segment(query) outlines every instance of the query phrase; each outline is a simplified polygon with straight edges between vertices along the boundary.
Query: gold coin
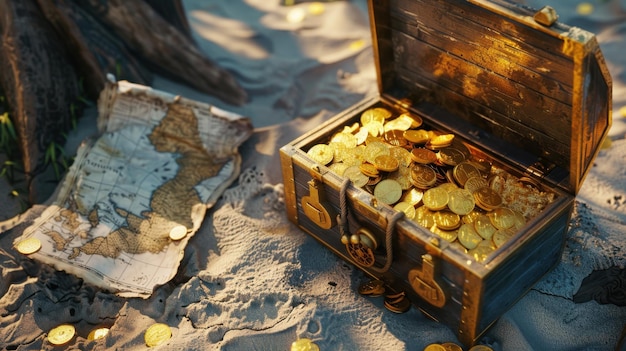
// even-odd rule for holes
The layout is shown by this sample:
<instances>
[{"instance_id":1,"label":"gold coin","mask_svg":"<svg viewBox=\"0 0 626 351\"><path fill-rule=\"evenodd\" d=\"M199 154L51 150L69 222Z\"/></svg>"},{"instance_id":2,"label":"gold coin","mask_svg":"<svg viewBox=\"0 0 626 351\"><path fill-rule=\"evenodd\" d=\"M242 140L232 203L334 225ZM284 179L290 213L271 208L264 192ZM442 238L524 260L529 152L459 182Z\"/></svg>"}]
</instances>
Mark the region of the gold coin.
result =
<instances>
[{"instance_id":1,"label":"gold coin","mask_svg":"<svg viewBox=\"0 0 626 351\"><path fill-rule=\"evenodd\" d=\"M513 210L515 218L515 219L513 227L515 229L520 229L526 224L526 220L524 216L518 211Z\"/></svg>"},{"instance_id":2,"label":"gold coin","mask_svg":"<svg viewBox=\"0 0 626 351\"><path fill-rule=\"evenodd\" d=\"M382 171L385 172L392 172L398 169L399 165L399 163L397 159L390 155L380 155L375 158L375 162L374 164L377 169Z\"/></svg>"},{"instance_id":3,"label":"gold coin","mask_svg":"<svg viewBox=\"0 0 626 351\"><path fill-rule=\"evenodd\" d=\"M364 151L364 155L365 161L375 165L375 160L377 156L384 155L390 155L389 147L385 143L381 142L373 142L367 144Z\"/></svg>"},{"instance_id":4,"label":"gold coin","mask_svg":"<svg viewBox=\"0 0 626 351\"><path fill-rule=\"evenodd\" d=\"M451 211L459 215L466 215L470 213L474 209L475 205L474 197L468 190L459 188L449 192L449 199L448 206Z\"/></svg>"},{"instance_id":5,"label":"gold coin","mask_svg":"<svg viewBox=\"0 0 626 351\"><path fill-rule=\"evenodd\" d=\"M493 226L489 217L481 213L474 221L474 226L477 233L483 238L489 240L497 229Z\"/></svg>"},{"instance_id":6,"label":"gold coin","mask_svg":"<svg viewBox=\"0 0 626 351\"><path fill-rule=\"evenodd\" d=\"M157 346L165 342L171 338L172 334L171 330L169 326L163 323L155 323L149 327L145 332L144 337L145 342L148 347L152 347Z\"/></svg>"},{"instance_id":7,"label":"gold coin","mask_svg":"<svg viewBox=\"0 0 626 351\"><path fill-rule=\"evenodd\" d=\"M476 231L472 224L464 224L459 227L458 233L458 240L465 248L470 249L474 249L483 239Z\"/></svg>"},{"instance_id":8,"label":"gold coin","mask_svg":"<svg viewBox=\"0 0 626 351\"><path fill-rule=\"evenodd\" d=\"M455 166L465 161L466 157L464 153L457 149L449 147L440 150L436 155L438 160L442 163L451 166Z\"/></svg>"},{"instance_id":9,"label":"gold coin","mask_svg":"<svg viewBox=\"0 0 626 351\"><path fill-rule=\"evenodd\" d=\"M449 201L449 197L448 193L445 189L438 187L429 189L425 192L422 200L425 206L431 210L436 211L442 210L447 206Z\"/></svg>"},{"instance_id":10,"label":"gold coin","mask_svg":"<svg viewBox=\"0 0 626 351\"><path fill-rule=\"evenodd\" d=\"M394 207L394 209L400 212L404 212L406 218L411 219L415 218L416 211L414 206L406 202L398 202Z\"/></svg>"},{"instance_id":11,"label":"gold coin","mask_svg":"<svg viewBox=\"0 0 626 351\"><path fill-rule=\"evenodd\" d=\"M423 144L427 143L430 139L430 137L427 131L422 129L418 129L420 130L410 130L404 131L403 136L406 140L412 143L419 144Z\"/></svg>"},{"instance_id":12,"label":"gold coin","mask_svg":"<svg viewBox=\"0 0 626 351\"><path fill-rule=\"evenodd\" d=\"M510 228L515 224L516 220L515 213L511 209L502 207L496 209L489 213L488 217L489 217L493 226L499 229L506 229Z\"/></svg>"},{"instance_id":13,"label":"gold coin","mask_svg":"<svg viewBox=\"0 0 626 351\"><path fill-rule=\"evenodd\" d=\"M449 183L444 183L440 185L437 186L440 187L449 193L454 190L459 189L457 185L453 183L451 183L447 182Z\"/></svg>"},{"instance_id":14,"label":"gold coin","mask_svg":"<svg viewBox=\"0 0 626 351\"><path fill-rule=\"evenodd\" d=\"M388 179L392 179L397 181L401 186L402 190L408 190L412 188L410 172L410 170L408 167L400 166L397 170L388 174Z\"/></svg>"},{"instance_id":15,"label":"gold coin","mask_svg":"<svg viewBox=\"0 0 626 351\"><path fill-rule=\"evenodd\" d=\"M476 208L469 213L469 214L462 216L462 219L464 223L473 224L477 218L481 215L482 215L482 212Z\"/></svg>"},{"instance_id":16,"label":"gold coin","mask_svg":"<svg viewBox=\"0 0 626 351\"><path fill-rule=\"evenodd\" d=\"M422 118L416 115L412 115L408 113L403 113L399 116L402 117L406 117L410 118L412 122L410 128L415 129L413 128L417 128L421 126L423 122Z\"/></svg>"},{"instance_id":17,"label":"gold coin","mask_svg":"<svg viewBox=\"0 0 626 351\"><path fill-rule=\"evenodd\" d=\"M473 193L479 189L483 187L488 187L488 183L485 179L480 176L476 177L472 177L467 179L464 184L464 188Z\"/></svg>"},{"instance_id":18,"label":"gold coin","mask_svg":"<svg viewBox=\"0 0 626 351\"><path fill-rule=\"evenodd\" d=\"M450 145L454 139L454 135L452 134L442 134L434 137L430 139L430 145L435 148L445 147Z\"/></svg>"},{"instance_id":19,"label":"gold coin","mask_svg":"<svg viewBox=\"0 0 626 351\"><path fill-rule=\"evenodd\" d=\"M356 134L354 134L356 138L357 142L357 145L360 145L364 143L366 139L369 135L369 130L366 128L360 128Z\"/></svg>"},{"instance_id":20,"label":"gold coin","mask_svg":"<svg viewBox=\"0 0 626 351\"><path fill-rule=\"evenodd\" d=\"M492 351L494 350L490 347L485 345L475 345L468 350L471 351Z\"/></svg>"},{"instance_id":21,"label":"gold coin","mask_svg":"<svg viewBox=\"0 0 626 351\"><path fill-rule=\"evenodd\" d=\"M432 232L440 237L445 240L451 243L455 241L457 238L457 232L453 230L451 231L440 229L436 224L430 228L431 232Z\"/></svg>"},{"instance_id":22,"label":"gold coin","mask_svg":"<svg viewBox=\"0 0 626 351\"><path fill-rule=\"evenodd\" d=\"M412 125L414 121L410 116L403 114L396 118L387 122L384 127L385 127L385 131L396 130L402 132L407 130L412 127Z\"/></svg>"},{"instance_id":23,"label":"gold coin","mask_svg":"<svg viewBox=\"0 0 626 351\"><path fill-rule=\"evenodd\" d=\"M476 205L480 207L485 210L490 211L498 207L502 204L502 199L500 195L494 190L488 187L482 187L477 190L473 193L474 195Z\"/></svg>"},{"instance_id":24,"label":"gold coin","mask_svg":"<svg viewBox=\"0 0 626 351\"><path fill-rule=\"evenodd\" d=\"M362 125L366 125L373 122L384 123L384 121L392 116L392 113L387 109L380 107L372 108L365 111L361 114L360 121Z\"/></svg>"},{"instance_id":25,"label":"gold coin","mask_svg":"<svg viewBox=\"0 0 626 351\"><path fill-rule=\"evenodd\" d=\"M392 129L385 132L384 131L383 137L388 144L395 146L403 146L407 144L407 140L403 137L403 131L399 130Z\"/></svg>"},{"instance_id":26,"label":"gold coin","mask_svg":"<svg viewBox=\"0 0 626 351\"><path fill-rule=\"evenodd\" d=\"M332 160L334 155L334 150L329 146L325 144L319 144L312 146L307 153L308 156L312 158L316 162L325 165L329 164Z\"/></svg>"},{"instance_id":27,"label":"gold coin","mask_svg":"<svg viewBox=\"0 0 626 351\"><path fill-rule=\"evenodd\" d=\"M341 162L335 162L337 163L332 163L329 167L330 171L340 176L343 176L345 170L350 166L345 163Z\"/></svg>"},{"instance_id":28,"label":"gold coin","mask_svg":"<svg viewBox=\"0 0 626 351\"><path fill-rule=\"evenodd\" d=\"M15 246L16 250L20 253L26 255L28 255L36 252L40 250L42 246L41 242L38 238L34 237L30 237L30 238L25 239L18 242Z\"/></svg>"},{"instance_id":29,"label":"gold coin","mask_svg":"<svg viewBox=\"0 0 626 351\"><path fill-rule=\"evenodd\" d=\"M368 134L366 138L366 143L368 137L378 137L378 136L383 134L384 132L384 127L383 123L382 123L374 121L369 123L362 126L363 129L367 130Z\"/></svg>"},{"instance_id":30,"label":"gold coin","mask_svg":"<svg viewBox=\"0 0 626 351\"><path fill-rule=\"evenodd\" d=\"M411 159L415 162L419 163L420 164L428 164L433 163L437 161L437 155L433 151L423 148L413 148L410 154Z\"/></svg>"},{"instance_id":31,"label":"gold coin","mask_svg":"<svg viewBox=\"0 0 626 351\"><path fill-rule=\"evenodd\" d=\"M56 345L61 345L66 343L73 339L75 332L75 326L68 324L62 324L50 330L48 334L48 340L51 344Z\"/></svg>"},{"instance_id":32,"label":"gold coin","mask_svg":"<svg viewBox=\"0 0 626 351\"><path fill-rule=\"evenodd\" d=\"M469 250L468 253L471 256L478 262L484 262L486 259L495 249L491 240L483 240L473 249Z\"/></svg>"},{"instance_id":33,"label":"gold coin","mask_svg":"<svg viewBox=\"0 0 626 351\"><path fill-rule=\"evenodd\" d=\"M320 351L319 347L309 339L307 338L299 338L291 344L291 346L290 351Z\"/></svg>"},{"instance_id":34,"label":"gold coin","mask_svg":"<svg viewBox=\"0 0 626 351\"><path fill-rule=\"evenodd\" d=\"M416 209L416 213L413 219L415 222L426 228L430 228L435 225L434 215L435 213L427 208L426 206L421 206Z\"/></svg>"},{"instance_id":35,"label":"gold coin","mask_svg":"<svg viewBox=\"0 0 626 351\"><path fill-rule=\"evenodd\" d=\"M402 189L400 185L397 181L389 179L385 179L380 182L376 186L374 190L374 195L378 200L382 202L390 205L395 203L399 200L402 195Z\"/></svg>"},{"instance_id":36,"label":"gold coin","mask_svg":"<svg viewBox=\"0 0 626 351\"><path fill-rule=\"evenodd\" d=\"M357 146L357 137L350 133L341 132L336 134L331 138L331 143L338 143L343 145L347 148L349 149L354 148Z\"/></svg>"},{"instance_id":37,"label":"gold coin","mask_svg":"<svg viewBox=\"0 0 626 351\"><path fill-rule=\"evenodd\" d=\"M453 175L456 182L458 182L461 187L464 187L467 180L473 177L481 177L481 173L475 166L468 162L462 162L453 167Z\"/></svg>"},{"instance_id":38,"label":"gold coin","mask_svg":"<svg viewBox=\"0 0 626 351\"><path fill-rule=\"evenodd\" d=\"M418 204L422 201L423 196L423 192L421 190L414 188L411 189L405 193L401 199L404 202L406 202L414 206Z\"/></svg>"},{"instance_id":39,"label":"gold coin","mask_svg":"<svg viewBox=\"0 0 626 351\"><path fill-rule=\"evenodd\" d=\"M367 184L368 180L369 182L369 177L363 174L361 171L359 166L352 166L347 168L344 172L343 176L349 179L350 179L355 187L359 187L360 188Z\"/></svg>"},{"instance_id":40,"label":"gold coin","mask_svg":"<svg viewBox=\"0 0 626 351\"><path fill-rule=\"evenodd\" d=\"M369 177L376 177L379 175L378 168L374 165L370 163L364 162L366 163L362 163L359 167L359 170L365 175Z\"/></svg>"},{"instance_id":41,"label":"gold coin","mask_svg":"<svg viewBox=\"0 0 626 351\"><path fill-rule=\"evenodd\" d=\"M393 147L389 149L390 153L390 155L394 157L398 162L400 166L408 167L411 163L411 159L410 152L406 149L402 147Z\"/></svg>"},{"instance_id":42,"label":"gold coin","mask_svg":"<svg viewBox=\"0 0 626 351\"><path fill-rule=\"evenodd\" d=\"M435 213L434 217L436 226L441 229L448 231L453 230L459 227L460 223L460 217L459 215L447 210L443 210Z\"/></svg>"},{"instance_id":43,"label":"gold coin","mask_svg":"<svg viewBox=\"0 0 626 351\"><path fill-rule=\"evenodd\" d=\"M187 229L184 225L179 225L174 227L170 230L169 235L170 239L175 241L180 240L186 236L187 234Z\"/></svg>"},{"instance_id":44,"label":"gold coin","mask_svg":"<svg viewBox=\"0 0 626 351\"><path fill-rule=\"evenodd\" d=\"M492 237L492 240L495 246L499 248L500 247L514 237L517 232L515 229L510 228L508 229L499 229L495 231Z\"/></svg>"},{"instance_id":45,"label":"gold coin","mask_svg":"<svg viewBox=\"0 0 626 351\"><path fill-rule=\"evenodd\" d=\"M435 171L431 168L427 166L419 164L414 164L416 165L411 166L410 172L411 176L411 180L412 184L421 189L425 189L430 187L436 183L437 177Z\"/></svg>"},{"instance_id":46,"label":"gold coin","mask_svg":"<svg viewBox=\"0 0 626 351\"><path fill-rule=\"evenodd\" d=\"M445 349L447 351L463 351L462 347L454 343L450 342L446 342L446 343L441 344Z\"/></svg>"},{"instance_id":47,"label":"gold coin","mask_svg":"<svg viewBox=\"0 0 626 351\"><path fill-rule=\"evenodd\" d=\"M90 331L87 338L89 340L96 340L102 338L104 338L109 332L109 328L105 327L99 327L101 328L96 328Z\"/></svg>"},{"instance_id":48,"label":"gold coin","mask_svg":"<svg viewBox=\"0 0 626 351\"><path fill-rule=\"evenodd\" d=\"M440 344L430 344L426 346L423 351L446 351L445 347Z\"/></svg>"}]
</instances>

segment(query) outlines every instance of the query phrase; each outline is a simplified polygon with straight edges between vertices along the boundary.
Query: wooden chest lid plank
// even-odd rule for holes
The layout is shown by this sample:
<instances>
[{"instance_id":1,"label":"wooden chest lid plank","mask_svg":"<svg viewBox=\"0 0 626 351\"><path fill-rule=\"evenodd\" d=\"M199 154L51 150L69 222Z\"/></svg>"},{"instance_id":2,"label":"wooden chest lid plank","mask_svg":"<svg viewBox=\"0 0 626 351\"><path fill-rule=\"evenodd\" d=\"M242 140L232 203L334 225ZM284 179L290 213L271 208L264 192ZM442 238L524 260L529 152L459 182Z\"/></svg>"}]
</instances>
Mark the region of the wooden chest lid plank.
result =
<instances>
[{"instance_id":1,"label":"wooden chest lid plank","mask_svg":"<svg viewBox=\"0 0 626 351\"><path fill-rule=\"evenodd\" d=\"M533 20L534 10L505 0L370 0L370 13L380 92L384 99L400 102L419 113L435 105L453 119L441 118L435 123L452 130L469 125L471 130L455 130L465 138L507 159L516 155L511 149L519 149L535 157L510 160L572 193L577 192L611 124L611 80L597 41L591 33L557 22L548 28Z\"/></svg>"}]
</instances>

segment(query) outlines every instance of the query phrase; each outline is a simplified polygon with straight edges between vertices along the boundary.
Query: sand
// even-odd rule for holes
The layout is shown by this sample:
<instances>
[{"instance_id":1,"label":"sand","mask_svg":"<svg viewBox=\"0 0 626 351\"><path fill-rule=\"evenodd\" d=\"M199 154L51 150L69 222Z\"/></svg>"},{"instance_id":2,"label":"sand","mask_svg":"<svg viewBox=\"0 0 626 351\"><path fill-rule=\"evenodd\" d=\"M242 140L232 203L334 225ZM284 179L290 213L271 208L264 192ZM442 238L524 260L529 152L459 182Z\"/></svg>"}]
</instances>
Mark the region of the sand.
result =
<instances>
[{"instance_id":1,"label":"sand","mask_svg":"<svg viewBox=\"0 0 626 351\"><path fill-rule=\"evenodd\" d=\"M357 286L368 278L286 220L278 148L367 96L377 93L366 4L364 0L340 1L324 4L324 13L312 14L308 2L292 7L279 6L276 1L250 0L215 1L185 0L185 4L197 43L207 55L234 73L251 97L241 108L230 105L159 76L153 87L210 103L252 118L256 133L240 148L244 165L240 180L227 190L188 245L178 274L171 282L156 289L149 299L123 298L83 283L80 279L25 258L13 251L12 242L20 228L0 234L0 349L15 350L55 350L47 341L48 330L64 322L75 326L78 334L65 348L87 350L145 350L144 331L156 321L171 327L173 337L155 350L288 350L296 338L310 338L323 350L421 350L430 343L458 342L454 330L428 319L415 308L402 315L386 311L381 298L368 298L358 295ZM585 278L595 270L626 269L626 235L626 123L619 110L626 106L626 60L623 54L626 12L625 1L594 2L596 10L588 15L579 15L572 1L528 2L535 7L550 4L558 10L562 21L596 32L613 78L614 123L610 133L612 145L601 151L578 196L561 263L544 278L488 331L481 341L497 350L614 350L626 323L626 308L594 300L573 302ZM65 149L72 153L83 138L95 133L95 110L82 117L78 130L72 133ZM111 328L106 338L87 341L89 331L100 325ZM600 296L611 284L600 285L588 282L584 284ZM611 296L624 302L624 279ZM304 15L301 22L290 22L286 19ZM29 213L35 215L43 207L35 205Z\"/></svg>"}]
</instances>

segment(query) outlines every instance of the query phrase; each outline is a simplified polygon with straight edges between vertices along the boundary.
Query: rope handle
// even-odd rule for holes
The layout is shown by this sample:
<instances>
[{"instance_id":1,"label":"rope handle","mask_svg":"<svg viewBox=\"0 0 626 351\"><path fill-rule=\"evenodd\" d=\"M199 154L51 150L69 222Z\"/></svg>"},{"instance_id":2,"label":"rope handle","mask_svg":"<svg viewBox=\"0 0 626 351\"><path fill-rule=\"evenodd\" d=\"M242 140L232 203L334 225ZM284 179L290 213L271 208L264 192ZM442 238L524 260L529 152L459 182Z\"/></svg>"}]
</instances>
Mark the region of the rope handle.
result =
<instances>
[{"instance_id":1,"label":"rope handle","mask_svg":"<svg viewBox=\"0 0 626 351\"><path fill-rule=\"evenodd\" d=\"M374 267L374 266L367 268L379 273L385 273L390 269L393 259L393 250L392 246L393 236L393 232L397 221L404 217L404 212L398 211L388 220L385 233L386 260L385 264L382 268ZM339 197L340 213L337 217L337 221L342 239L343 243L349 232L347 191L350 181L347 177L342 183L340 189ZM356 221L353 216L353 221Z\"/></svg>"}]
</instances>

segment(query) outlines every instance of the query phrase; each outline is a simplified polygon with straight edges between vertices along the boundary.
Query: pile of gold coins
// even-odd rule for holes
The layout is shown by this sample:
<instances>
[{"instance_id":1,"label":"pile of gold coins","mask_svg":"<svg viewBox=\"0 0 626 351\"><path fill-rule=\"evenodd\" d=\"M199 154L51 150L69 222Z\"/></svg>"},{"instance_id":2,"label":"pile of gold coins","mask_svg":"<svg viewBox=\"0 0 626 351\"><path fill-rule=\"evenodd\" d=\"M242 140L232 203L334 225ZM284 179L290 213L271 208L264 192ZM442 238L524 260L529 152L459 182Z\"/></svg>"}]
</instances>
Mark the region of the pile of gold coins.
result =
<instances>
[{"instance_id":1,"label":"pile of gold coins","mask_svg":"<svg viewBox=\"0 0 626 351\"><path fill-rule=\"evenodd\" d=\"M350 179L354 186L362 188L372 194L377 200L405 213L406 217L429 229L481 263L492 252L512 238L527 221L546 207L555 197L554 193L542 190L541 185L527 177L516 177L494 165L488 160L472 155L470 149L454 135L423 128L421 117L405 113L396 115L386 108L376 107L364 111L360 117L360 123L355 123L332 135L328 143L314 145L307 152L308 156L318 163L329 167L334 173Z\"/></svg>"}]
</instances>

